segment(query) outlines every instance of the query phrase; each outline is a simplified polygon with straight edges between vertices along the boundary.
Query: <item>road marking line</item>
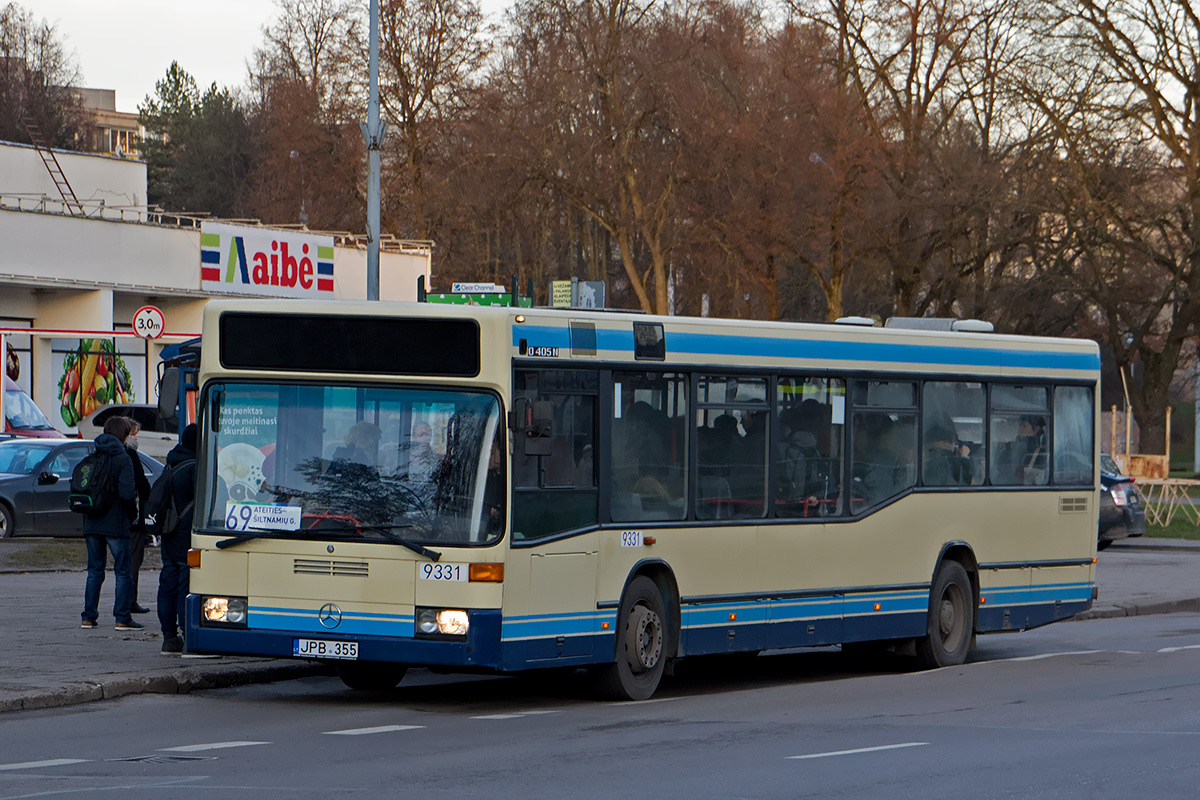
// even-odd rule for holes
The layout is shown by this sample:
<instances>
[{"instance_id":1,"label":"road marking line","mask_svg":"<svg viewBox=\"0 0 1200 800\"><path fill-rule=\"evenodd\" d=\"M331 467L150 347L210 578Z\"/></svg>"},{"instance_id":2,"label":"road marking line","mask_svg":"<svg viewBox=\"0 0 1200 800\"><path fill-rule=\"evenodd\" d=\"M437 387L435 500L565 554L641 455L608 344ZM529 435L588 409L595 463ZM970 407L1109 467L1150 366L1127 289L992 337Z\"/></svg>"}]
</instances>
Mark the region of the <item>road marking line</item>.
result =
<instances>
[{"instance_id":1,"label":"road marking line","mask_svg":"<svg viewBox=\"0 0 1200 800\"><path fill-rule=\"evenodd\" d=\"M1163 648L1156 651L1163 654L1172 653L1185 650L1200 649L1200 645L1191 645L1187 646L1182 646Z\"/></svg>"},{"instance_id":2,"label":"road marking line","mask_svg":"<svg viewBox=\"0 0 1200 800\"><path fill-rule=\"evenodd\" d=\"M352 736L420 729L426 726L406 725L386 725L382 726L322 732L326 735L339 735Z\"/></svg>"},{"instance_id":3,"label":"road marking line","mask_svg":"<svg viewBox=\"0 0 1200 800\"><path fill-rule=\"evenodd\" d=\"M87 763L90 759L54 759L47 760L5 764L0 764L0 771L42 768L83 763Z\"/></svg>"},{"instance_id":4,"label":"road marking line","mask_svg":"<svg viewBox=\"0 0 1200 800\"><path fill-rule=\"evenodd\" d=\"M471 717L471 719L486 720L503 720L520 718L529 716L542 715L561 713L561 710L536 710L503 714L484 715Z\"/></svg>"},{"instance_id":5,"label":"road marking line","mask_svg":"<svg viewBox=\"0 0 1200 800\"><path fill-rule=\"evenodd\" d=\"M1041 654L1022 657L1016 657L1004 659L999 659L991 663L1008 662L1016 662L1033 661L1065 656L1076 656L1097 654L1107 652L1103 650L1084 650L1082 651L1072 651L1048 653Z\"/></svg>"},{"instance_id":6,"label":"road marking line","mask_svg":"<svg viewBox=\"0 0 1200 800\"><path fill-rule=\"evenodd\" d=\"M821 758L846 755L858 754L882 751L929 745L929 742L909 742L897 744L847 750L792 756L786 758L796 760Z\"/></svg>"},{"instance_id":7,"label":"road marking line","mask_svg":"<svg viewBox=\"0 0 1200 800\"><path fill-rule=\"evenodd\" d=\"M211 750L235 748L239 747L271 744L270 742L254 741L231 741L227 742L223 742L199 744L166 748L160 748L160 751L167 752L195 752Z\"/></svg>"}]
</instances>

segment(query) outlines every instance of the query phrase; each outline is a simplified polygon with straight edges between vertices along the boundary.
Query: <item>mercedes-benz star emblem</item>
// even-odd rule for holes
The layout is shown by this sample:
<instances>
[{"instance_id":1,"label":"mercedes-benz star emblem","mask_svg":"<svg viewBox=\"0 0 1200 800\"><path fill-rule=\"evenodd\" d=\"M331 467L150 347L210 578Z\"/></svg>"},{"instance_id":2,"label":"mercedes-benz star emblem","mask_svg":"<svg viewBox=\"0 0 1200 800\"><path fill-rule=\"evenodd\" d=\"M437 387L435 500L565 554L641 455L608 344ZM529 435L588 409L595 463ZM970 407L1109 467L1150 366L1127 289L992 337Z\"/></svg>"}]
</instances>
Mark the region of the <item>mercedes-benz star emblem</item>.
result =
<instances>
[{"instance_id":1,"label":"mercedes-benz star emblem","mask_svg":"<svg viewBox=\"0 0 1200 800\"><path fill-rule=\"evenodd\" d=\"M327 603L321 607L319 614L319 621L322 626L331 629L336 627L340 624L342 616L340 608L335 603Z\"/></svg>"}]
</instances>

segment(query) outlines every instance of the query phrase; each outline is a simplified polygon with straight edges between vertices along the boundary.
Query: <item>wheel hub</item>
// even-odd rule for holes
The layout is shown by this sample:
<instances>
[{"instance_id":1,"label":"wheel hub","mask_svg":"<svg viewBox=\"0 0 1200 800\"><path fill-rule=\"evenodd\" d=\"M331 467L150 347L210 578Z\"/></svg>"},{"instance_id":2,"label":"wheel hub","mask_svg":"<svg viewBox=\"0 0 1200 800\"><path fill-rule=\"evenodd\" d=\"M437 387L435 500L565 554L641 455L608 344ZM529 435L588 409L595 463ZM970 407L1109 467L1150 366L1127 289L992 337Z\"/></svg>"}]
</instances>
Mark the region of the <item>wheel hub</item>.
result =
<instances>
[{"instance_id":1,"label":"wheel hub","mask_svg":"<svg viewBox=\"0 0 1200 800\"><path fill-rule=\"evenodd\" d=\"M662 625L658 615L648 608L638 605L631 613L628 629L627 652L630 665L634 672L643 672L651 670L657 665L662 653L663 641Z\"/></svg>"}]
</instances>

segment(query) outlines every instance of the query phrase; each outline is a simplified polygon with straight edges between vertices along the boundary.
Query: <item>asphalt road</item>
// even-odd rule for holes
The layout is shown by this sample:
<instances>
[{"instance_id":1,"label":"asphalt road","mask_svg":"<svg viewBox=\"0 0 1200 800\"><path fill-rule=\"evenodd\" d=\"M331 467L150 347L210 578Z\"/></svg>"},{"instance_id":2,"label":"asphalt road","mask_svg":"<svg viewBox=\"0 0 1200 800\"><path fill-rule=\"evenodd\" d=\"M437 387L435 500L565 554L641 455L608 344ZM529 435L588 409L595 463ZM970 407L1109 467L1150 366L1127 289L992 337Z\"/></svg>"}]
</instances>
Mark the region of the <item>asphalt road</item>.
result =
<instances>
[{"instance_id":1,"label":"asphalt road","mask_svg":"<svg viewBox=\"0 0 1200 800\"><path fill-rule=\"evenodd\" d=\"M1200 614L1171 614L1060 624L1020 634L983 637L967 665L929 672L905 673L893 662L866 668L833 650L766 655L751 661L693 663L646 703L604 703L590 699L581 673L558 681L440 676L417 670L391 693L355 694L330 677L178 695L138 695L103 703L0 715L0 799L38 796L284 798L373 797L434 798L860 798L1195 798L1200 771Z\"/></svg>"}]
</instances>

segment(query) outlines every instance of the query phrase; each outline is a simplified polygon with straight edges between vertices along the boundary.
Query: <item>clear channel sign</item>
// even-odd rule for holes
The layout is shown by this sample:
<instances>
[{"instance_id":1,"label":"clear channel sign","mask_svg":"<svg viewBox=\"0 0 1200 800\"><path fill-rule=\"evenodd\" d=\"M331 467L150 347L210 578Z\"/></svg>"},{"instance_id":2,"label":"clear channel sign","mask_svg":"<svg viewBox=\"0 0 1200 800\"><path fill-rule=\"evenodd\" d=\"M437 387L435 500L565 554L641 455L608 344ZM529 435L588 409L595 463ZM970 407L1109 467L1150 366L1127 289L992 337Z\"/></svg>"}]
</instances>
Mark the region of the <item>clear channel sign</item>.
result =
<instances>
[{"instance_id":1,"label":"clear channel sign","mask_svg":"<svg viewBox=\"0 0 1200 800\"><path fill-rule=\"evenodd\" d=\"M140 308L136 311L133 320L133 329L138 336L148 339L156 339L163 335L165 328L165 316L159 308L147 305Z\"/></svg>"}]
</instances>

